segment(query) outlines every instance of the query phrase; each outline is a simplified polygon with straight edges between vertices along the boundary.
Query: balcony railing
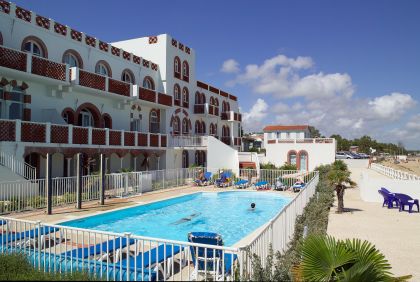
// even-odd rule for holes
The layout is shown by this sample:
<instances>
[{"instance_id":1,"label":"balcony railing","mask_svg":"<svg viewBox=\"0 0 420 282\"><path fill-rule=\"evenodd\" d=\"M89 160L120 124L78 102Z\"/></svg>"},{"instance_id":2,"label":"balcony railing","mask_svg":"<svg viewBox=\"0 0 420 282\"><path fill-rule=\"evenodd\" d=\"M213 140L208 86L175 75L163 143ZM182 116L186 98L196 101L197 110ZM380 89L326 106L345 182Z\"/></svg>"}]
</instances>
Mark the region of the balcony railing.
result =
<instances>
[{"instance_id":1,"label":"balcony railing","mask_svg":"<svg viewBox=\"0 0 420 282\"><path fill-rule=\"evenodd\" d=\"M0 142L24 142L54 144L65 144L113 146L136 147L147 147L149 146L162 148L167 147L167 135L158 133L144 133L120 130L115 130L104 128L83 127L70 125L59 125L48 123L29 122L18 120L0 120Z\"/></svg>"},{"instance_id":2,"label":"balcony railing","mask_svg":"<svg viewBox=\"0 0 420 282\"><path fill-rule=\"evenodd\" d=\"M298 144L296 143L311 143L324 144L328 144L335 143L335 139L333 138L304 138L300 139L271 139L267 140L268 145L269 144L284 143Z\"/></svg>"},{"instance_id":3,"label":"balcony railing","mask_svg":"<svg viewBox=\"0 0 420 282\"><path fill-rule=\"evenodd\" d=\"M69 82L69 69L67 65L36 56L29 53L20 51L2 46L0 46L0 66L3 67L37 75L56 80L64 82Z\"/></svg>"},{"instance_id":4,"label":"balcony railing","mask_svg":"<svg viewBox=\"0 0 420 282\"><path fill-rule=\"evenodd\" d=\"M169 147L206 147L208 143L208 139L207 136L170 136L169 141Z\"/></svg>"},{"instance_id":5,"label":"balcony railing","mask_svg":"<svg viewBox=\"0 0 420 282\"><path fill-rule=\"evenodd\" d=\"M167 106L172 107L172 97L168 95L162 93L158 93L158 102L159 104Z\"/></svg>"},{"instance_id":6,"label":"balcony railing","mask_svg":"<svg viewBox=\"0 0 420 282\"><path fill-rule=\"evenodd\" d=\"M233 111L228 111L226 112L222 112L221 117L222 120L231 121L236 121L240 122L242 121L242 117L241 114L237 113Z\"/></svg>"},{"instance_id":7,"label":"balcony railing","mask_svg":"<svg viewBox=\"0 0 420 282\"><path fill-rule=\"evenodd\" d=\"M194 107L194 114L206 114L207 112L208 104L195 104Z\"/></svg>"}]
</instances>

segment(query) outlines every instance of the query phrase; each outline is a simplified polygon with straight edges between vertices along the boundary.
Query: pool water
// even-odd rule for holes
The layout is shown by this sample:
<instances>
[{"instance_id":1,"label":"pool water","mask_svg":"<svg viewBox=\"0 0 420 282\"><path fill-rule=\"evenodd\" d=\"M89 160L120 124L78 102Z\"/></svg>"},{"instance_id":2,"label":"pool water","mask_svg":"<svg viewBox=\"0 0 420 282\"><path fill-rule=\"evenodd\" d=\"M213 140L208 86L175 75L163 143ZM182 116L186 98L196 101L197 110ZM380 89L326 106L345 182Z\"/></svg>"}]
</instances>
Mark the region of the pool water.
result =
<instances>
[{"instance_id":1,"label":"pool water","mask_svg":"<svg viewBox=\"0 0 420 282\"><path fill-rule=\"evenodd\" d=\"M197 193L116 211L62 223L60 225L120 233L129 232L135 235L182 241L187 241L187 236L189 232L197 231L214 232L221 234L226 246L231 246L271 219L286 205L290 202L291 198L272 193L243 191L237 192L220 192L216 193L210 192ZM250 208L251 203L255 203L256 207L253 211Z\"/></svg>"}]
</instances>

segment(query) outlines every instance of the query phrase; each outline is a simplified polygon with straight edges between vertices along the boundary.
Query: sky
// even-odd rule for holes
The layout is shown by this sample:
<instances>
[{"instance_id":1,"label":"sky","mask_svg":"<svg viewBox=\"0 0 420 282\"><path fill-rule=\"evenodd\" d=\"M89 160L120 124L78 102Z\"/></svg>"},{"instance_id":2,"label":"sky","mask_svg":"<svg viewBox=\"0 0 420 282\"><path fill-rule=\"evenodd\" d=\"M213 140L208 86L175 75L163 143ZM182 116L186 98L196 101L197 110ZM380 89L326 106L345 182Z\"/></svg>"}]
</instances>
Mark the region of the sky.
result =
<instances>
[{"instance_id":1,"label":"sky","mask_svg":"<svg viewBox=\"0 0 420 282\"><path fill-rule=\"evenodd\" d=\"M337 133L347 138L355 138L366 134L382 142L402 142L408 149L420 149L420 1L415 0L393 1L388 0L376 1L295 0L287 1L200 1L194 0L172 1L84 1L40 0L36 1L18 0L17 4L108 42L167 33L196 50L197 78L238 96L245 131L261 131L264 126L270 124L308 124L316 127L326 136Z\"/></svg>"}]
</instances>

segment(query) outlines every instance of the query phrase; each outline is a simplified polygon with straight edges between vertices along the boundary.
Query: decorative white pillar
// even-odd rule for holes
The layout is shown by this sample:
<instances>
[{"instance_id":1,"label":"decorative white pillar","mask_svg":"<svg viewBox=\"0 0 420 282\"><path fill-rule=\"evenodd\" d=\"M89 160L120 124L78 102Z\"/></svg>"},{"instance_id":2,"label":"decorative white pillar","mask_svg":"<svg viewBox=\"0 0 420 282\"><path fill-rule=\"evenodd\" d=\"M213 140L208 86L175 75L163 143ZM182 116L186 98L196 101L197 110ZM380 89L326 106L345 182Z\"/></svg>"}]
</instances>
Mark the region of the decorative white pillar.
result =
<instances>
[{"instance_id":1,"label":"decorative white pillar","mask_svg":"<svg viewBox=\"0 0 420 282\"><path fill-rule=\"evenodd\" d=\"M67 176L70 177L71 175L71 162L72 158L67 158Z\"/></svg>"}]
</instances>

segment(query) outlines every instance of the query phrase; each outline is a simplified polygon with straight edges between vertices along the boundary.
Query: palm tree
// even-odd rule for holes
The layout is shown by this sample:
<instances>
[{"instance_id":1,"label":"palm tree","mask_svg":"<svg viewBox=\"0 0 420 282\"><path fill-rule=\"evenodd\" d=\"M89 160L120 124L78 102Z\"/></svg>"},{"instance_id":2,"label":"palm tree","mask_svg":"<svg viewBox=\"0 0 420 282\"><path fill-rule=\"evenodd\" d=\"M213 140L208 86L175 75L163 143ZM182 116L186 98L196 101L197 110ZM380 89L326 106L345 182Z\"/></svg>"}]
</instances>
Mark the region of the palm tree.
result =
<instances>
[{"instance_id":1,"label":"palm tree","mask_svg":"<svg viewBox=\"0 0 420 282\"><path fill-rule=\"evenodd\" d=\"M341 160L336 160L332 165L331 169L328 173L327 177L331 185L333 185L336 192L338 203L337 212L340 213L344 212L344 192L347 184L353 185L355 184L350 178L350 172L346 164Z\"/></svg>"},{"instance_id":2,"label":"palm tree","mask_svg":"<svg viewBox=\"0 0 420 282\"><path fill-rule=\"evenodd\" d=\"M412 277L408 276L394 278L390 272L391 266L382 253L376 249L374 245L369 242L358 239L337 240L330 236L312 235L305 240L301 249L301 254L302 258L300 263L292 270L295 280L304 281L400 281L406 281Z\"/></svg>"}]
</instances>

